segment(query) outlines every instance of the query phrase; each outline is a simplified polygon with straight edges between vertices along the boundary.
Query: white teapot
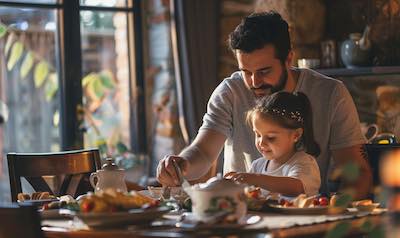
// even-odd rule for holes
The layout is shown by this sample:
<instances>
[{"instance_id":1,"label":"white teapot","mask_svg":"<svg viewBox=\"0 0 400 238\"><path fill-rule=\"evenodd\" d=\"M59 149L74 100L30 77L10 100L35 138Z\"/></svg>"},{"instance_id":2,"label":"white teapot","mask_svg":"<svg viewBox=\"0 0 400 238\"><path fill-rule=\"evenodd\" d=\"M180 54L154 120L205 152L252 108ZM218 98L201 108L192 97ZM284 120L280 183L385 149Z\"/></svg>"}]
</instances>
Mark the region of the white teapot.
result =
<instances>
[{"instance_id":1,"label":"white teapot","mask_svg":"<svg viewBox=\"0 0 400 238\"><path fill-rule=\"evenodd\" d=\"M95 172L91 173L90 178L90 182L95 191L95 193L100 191L104 191L109 189L118 190L122 192L127 192L127 187L125 181L125 177L124 170L119 168L114 162L113 158L107 158L105 163L102 167L102 169Z\"/></svg>"},{"instance_id":2,"label":"white teapot","mask_svg":"<svg viewBox=\"0 0 400 238\"><path fill-rule=\"evenodd\" d=\"M237 183L231 180L225 179L219 175L211 178L205 183L197 184L183 189L188 193L192 201L192 213L200 220L206 221L211 216L214 214L226 211L230 213L234 218L239 219L245 216L247 212L247 205L245 200L244 189L246 185Z\"/></svg>"}]
</instances>

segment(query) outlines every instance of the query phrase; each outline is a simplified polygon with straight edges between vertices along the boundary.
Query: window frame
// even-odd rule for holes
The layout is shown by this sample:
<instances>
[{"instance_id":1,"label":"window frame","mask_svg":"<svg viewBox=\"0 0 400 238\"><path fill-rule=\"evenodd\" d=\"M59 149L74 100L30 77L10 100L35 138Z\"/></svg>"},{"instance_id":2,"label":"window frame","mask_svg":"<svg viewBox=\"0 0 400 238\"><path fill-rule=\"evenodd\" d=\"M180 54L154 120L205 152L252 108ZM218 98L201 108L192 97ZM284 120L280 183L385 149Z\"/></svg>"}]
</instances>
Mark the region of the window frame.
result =
<instances>
[{"instance_id":1,"label":"window frame","mask_svg":"<svg viewBox=\"0 0 400 238\"><path fill-rule=\"evenodd\" d=\"M4 1L0 1L0 6L20 7L57 10L56 14L58 27L56 34L56 42L57 66L59 70L59 85L60 95L59 99L60 109L60 128L61 150L67 150L82 149L84 145L83 134L85 132L82 100L83 96L82 81L82 57L81 40L80 15L80 11L94 11L123 12L127 13L127 38L129 50L129 67L130 83L129 87L130 109L130 144L131 150L137 153L147 153L146 114L144 70L143 50L142 3L140 0L127 0L127 7L80 6L80 0L61 0L57 3L27 3Z\"/></svg>"}]
</instances>

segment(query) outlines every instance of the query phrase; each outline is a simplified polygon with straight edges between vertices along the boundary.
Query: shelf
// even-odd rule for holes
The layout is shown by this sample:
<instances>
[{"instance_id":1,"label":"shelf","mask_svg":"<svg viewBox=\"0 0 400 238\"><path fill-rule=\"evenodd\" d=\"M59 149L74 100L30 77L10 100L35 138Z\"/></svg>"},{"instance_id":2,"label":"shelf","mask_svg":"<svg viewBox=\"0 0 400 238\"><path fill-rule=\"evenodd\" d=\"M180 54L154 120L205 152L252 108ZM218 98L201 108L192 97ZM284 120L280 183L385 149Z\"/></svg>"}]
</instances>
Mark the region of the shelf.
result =
<instances>
[{"instance_id":1,"label":"shelf","mask_svg":"<svg viewBox=\"0 0 400 238\"><path fill-rule=\"evenodd\" d=\"M373 67L368 67L346 68L342 68L320 69L314 69L318 72L325 75L330 76L351 76L368 75L372 75L393 74L400 74L400 66L375 66Z\"/></svg>"}]
</instances>

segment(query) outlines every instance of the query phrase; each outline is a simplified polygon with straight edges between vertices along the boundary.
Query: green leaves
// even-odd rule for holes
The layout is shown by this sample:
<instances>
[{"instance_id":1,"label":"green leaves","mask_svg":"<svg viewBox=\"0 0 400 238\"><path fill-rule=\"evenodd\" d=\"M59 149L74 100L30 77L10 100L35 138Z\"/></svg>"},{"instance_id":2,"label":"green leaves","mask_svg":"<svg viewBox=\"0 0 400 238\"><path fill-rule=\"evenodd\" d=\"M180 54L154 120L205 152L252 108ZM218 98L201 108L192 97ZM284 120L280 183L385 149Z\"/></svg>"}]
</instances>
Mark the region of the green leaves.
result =
<instances>
[{"instance_id":1,"label":"green leaves","mask_svg":"<svg viewBox=\"0 0 400 238\"><path fill-rule=\"evenodd\" d=\"M89 85L89 83L90 83L94 80L96 80L97 76L97 74L95 73L91 73L87 75L82 79L82 86L85 87Z\"/></svg>"},{"instance_id":2,"label":"green leaves","mask_svg":"<svg viewBox=\"0 0 400 238\"><path fill-rule=\"evenodd\" d=\"M34 62L34 57L32 52L30 50L25 56L25 57L22 63L20 71L20 76L21 78L25 78L28 74L32 67Z\"/></svg>"},{"instance_id":3,"label":"green leaves","mask_svg":"<svg viewBox=\"0 0 400 238\"><path fill-rule=\"evenodd\" d=\"M365 233L371 232L372 230L373 225L370 219L366 219L362 224L361 223L360 230Z\"/></svg>"},{"instance_id":4,"label":"green leaves","mask_svg":"<svg viewBox=\"0 0 400 238\"><path fill-rule=\"evenodd\" d=\"M60 120L60 114L58 110L56 110L53 116L53 125L56 127L58 127Z\"/></svg>"},{"instance_id":5,"label":"green leaves","mask_svg":"<svg viewBox=\"0 0 400 238\"><path fill-rule=\"evenodd\" d=\"M352 196L349 194L344 193L346 194L337 195L338 197L335 203L336 208L337 207L340 207L347 208L348 206L352 201Z\"/></svg>"},{"instance_id":6,"label":"green leaves","mask_svg":"<svg viewBox=\"0 0 400 238\"><path fill-rule=\"evenodd\" d=\"M109 89L113 89L115 86L115 82L113 81L113 77L111 72L109 71L102 71L99 76L101 82L104 87Z\"/></svg>"},{"instance_id":7,"label":"green leaves","mask_svg":"<svg viewBox=\"0 0 400 238\"><path fill-rule=\"evenodd\" d=\"M345 237L348 232L350 231L351 225L349 222L340 222L333 228L326 233L325 238L336 238Z\"/></svg>"},{"instance_id":8,"label":"green leaves","mask_svg":"<svg viewBox=\"0 0 400 238\"><path fill-rule=\"evenodd\" d=\"M7 39L5 47L4 54L7 55L11 47L13 42L14 34L10 34Z\"/></svg>"},{"instance_id":9,"label":"green leaves","mask_svg":"<svg viewBox=\"0 0 400 238\"><path fill-rule=\"evenodd\" d=\"M106 92L110 90L115 88L115 83L111 72L109 71L103 71L99 73L91 73L86 76L82 79L82 86L86 88L89 97L93 100L98 100L105 96Z\"/></svg>"},{"instance_id":10,"label":"green leaves","mask_svg":"<svg viewBox=\"0 0 400 238\"><path fill-rule=\"evenodd\" d=\"M4 24L0 23L0 38L4 37L4 36L7 32L7 28Z\"/></svg>"},{"instance_id":11,"label":"green leaves","mask_svg":"<svg viewBox=\"0 0 400 238\"><path fill-rule=\"evenodd\" d=\"M119 154L122 154L128 151L129 150L128 148L123 142L119 141L118 143L117 141L116 147Z\"/></svg>"},{"instance_id":12,"label":"green leaves","mask_svg":"<svg viewBox=\"0 0 400 238\"><path fill-rule=\"evenodd\" d=\"M104 96L105 92L104 93L104 88L99 76L97 74L96 80L94 80L88 85L92 87L91 88L98 99L99 99Z\"/></svg>"},{"instance_id":13,"label":"green leaves","mask_svg":"<svg viewBox=\"0 0 400 238\"><path fill-rule=\"evenodd\" d=\"M51 100L54 96L58 89L58 78L56 73L51 73L49 76L47 81L44 87L45 93L45 97L47 101L51 101Z\"/></svg>"},{"instance_id":14,"label":"green leaves","mask_svg":"<svg viewBox=\"0 0 400 238\"><path fill-rule=\"evenodd\" d=\"M342 169L342 174L343 178L350 182L352 182L358 179L360 175L360 169L358 164L354 163L348 163L344 165Z\"/></svg>"},{"instance_id":15,"label":"green leaves","mask_svg":"<svg viewBox=\"0 0 400 238\"><path fill-rule=\"evenodd\" d=\"M24 48L22 43L18 41L13 44L10 55L8 60L7 67L8 70L11 71L20 58L23 52L23 50Z\"/></svg>"},{"instance_id":16,"label":"green leaves","mask_svg":"<svg viewBox=\"0 0 400 238\"><path fill-rule=\"evenodd\" d=\"M49 69L47 63L44 61L40 61L36 66L34 72L34 83L36 88L38 88L42 86L49 72Z\"/></svg>"},{"instance_id":17,"label":"green leaves","mask_svg":"<svg viewBox=\"0 0 400 238\"><path fill-rule=\"evenodd\" d=\"M99 149L101 155L106 156L108 155L108 148L106 140L103 138L98 138L96 141L96 145Z\"/></svg>"}]
</instances>

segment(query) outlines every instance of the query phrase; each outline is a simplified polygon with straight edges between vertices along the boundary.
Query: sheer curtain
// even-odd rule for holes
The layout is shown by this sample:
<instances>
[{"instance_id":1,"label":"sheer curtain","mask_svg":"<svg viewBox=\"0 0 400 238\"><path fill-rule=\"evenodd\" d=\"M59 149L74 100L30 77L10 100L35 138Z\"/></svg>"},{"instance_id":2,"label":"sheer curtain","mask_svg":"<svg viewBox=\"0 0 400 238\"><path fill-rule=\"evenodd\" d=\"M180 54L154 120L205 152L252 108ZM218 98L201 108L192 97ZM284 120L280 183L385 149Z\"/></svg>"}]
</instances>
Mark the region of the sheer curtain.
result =
<instances>
[{"instance_id":1,"label":"sheer curtain","mask_svg":"<svg viewBox=\"0 0 400 238\"><path fill-rule=\"evenodd\" d=\"M218 21L220 9L220 1L212 0L171 0L171 37L172 35L174 61L177 84L178 99L180 119L180 126L187 144L193 140L197 133L198 129L201 125L203 116L206 110L208 100L212 92L221 80L218 77L218 39L219 25Z\"/></svg>"}]
</instances>

